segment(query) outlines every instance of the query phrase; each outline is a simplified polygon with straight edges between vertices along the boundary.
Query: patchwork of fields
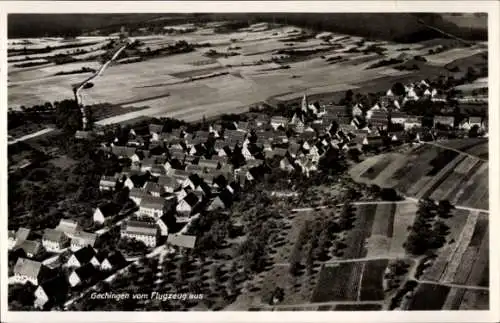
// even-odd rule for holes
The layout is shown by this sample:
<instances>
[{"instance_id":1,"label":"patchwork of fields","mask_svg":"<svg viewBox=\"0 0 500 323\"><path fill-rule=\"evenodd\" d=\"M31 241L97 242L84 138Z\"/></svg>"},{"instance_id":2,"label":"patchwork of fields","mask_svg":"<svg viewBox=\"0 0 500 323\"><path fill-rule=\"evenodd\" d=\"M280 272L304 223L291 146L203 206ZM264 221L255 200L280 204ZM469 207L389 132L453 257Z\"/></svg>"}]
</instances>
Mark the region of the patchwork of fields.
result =
<instances>
[{"instance_id":1,"label":"patchwork of fields","mask_svg":"<svg viewBox=\"0 0 500 323\"><path fill-rule=\"evenodd\" d=\"M248 105L274 98L286 100L302 96L305 91L310 95L344 92L349 89L363 88L384 90L396 81L414 81L426 76L423 71L398 71L390 67L366 69L369 65L385 57L406 52L411 56L426 50L424 44L402 45L385 42L364 41L359 37L336 34L329 41L308 37L299 41L292 38L301 34L301 29L290 26L254 31L245 29L223 34L216 34L213 28L207 26L192 32L184 34L139 36L129 38L142 42L140 48L153 50L182 40L196 45L209 44L209 47L196 48L193 52L166 56L128 64L112 64L101 77L94 79L94 87L81 92L84 104L110 103L116 105L148 106L150 108L103 120L101 124L120 123L143 116L172 117L191 121L224 113L236 113L245 111ZM103 54L103 47L111 37L84 37L71 41L65 41L56 38L50 39L9 41L9 49L40 49L49 45L56 48L47 54L17 55L10 56L8 98L10 108L33 105L72 97L71 86L85 79L85 74L53 76L58 72L68 72L85 66L95 68L95 58ZM55 66L51 63L38 66L19 68L12 66L17 62L33 62L58 53L70 55L78 59L87 61ZM388 51L382 56L362 51L372 45L382 46ZM269 65L276 59L289 59L291 55L286 50L293 50L297 57L283 63L285 69L279 64ZM459 58L476 53L475 48L459 49ZM342 62L333 62L328 59L337 56L342 56ZM214 50L221 55L211 56L205 54L210 50ZM168 26L172 28L185 28L185 26ZM233 56L224 56L226 53L237 53ZM357 51L347 51L355 47Z\"/></svg>"},{"instance_id":2,"label":"patchwork of fields","mask_svg":"<svg viewBox=\"0 0 500 323\"><path fill-rule=\"evenodd\" d=\"M350 169L350 174L355 180L369 184L395 188L407 196L419 199L427 197L437 200L448 200L453 204L487 210L489 197L488 186L488 162L482 158L487 157L487 140L465 139L446 142L438 145L428 144L420 145L407 154L393 153L376 156L368 159ZM444 145L453 149L447 149ZM464 151L462 153L455 150Z\"/></svg>"}]
</instances>

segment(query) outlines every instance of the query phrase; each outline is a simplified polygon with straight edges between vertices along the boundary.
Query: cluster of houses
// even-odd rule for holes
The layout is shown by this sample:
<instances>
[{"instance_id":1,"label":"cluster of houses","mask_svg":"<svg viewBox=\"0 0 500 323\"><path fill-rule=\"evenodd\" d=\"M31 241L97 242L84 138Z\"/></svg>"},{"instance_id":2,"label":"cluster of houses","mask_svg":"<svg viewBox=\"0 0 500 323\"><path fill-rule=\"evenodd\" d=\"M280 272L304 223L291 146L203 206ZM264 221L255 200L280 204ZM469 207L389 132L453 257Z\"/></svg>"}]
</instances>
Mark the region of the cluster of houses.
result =
<instances>
[{"instance_id":1,"label":"cluster of houses","mask_svg":"<svg viewBox=\"0 0 500 323\"><path fill-rule=\"evenodd\" d=\"M190 131L184 126L166 132L163 125L151 124L145 129L131 128L126 144L117 139L109 143L103 143L101 148L109 158L117 158L126 167L119 173L101 178L99 184L100 191L115 191L127 186L129 197L138 207L135 216L120 222L120 236L142 241L149 248L155 247L166 238L167 245L189 248L195 248L196 237L177 233L168 234L171 223L186 224L206 211L229 209L244 187L259 180L274 167L289 172L295 171L308 175L318 169L320 159L330 150L347 151L353 149L362 151L367 147L381 147L388 136L392 142L419 141L424 131L421 117L408 115L400 110L407 101L424 99L442 100L442 94L423 81L405 86L405 94L397 96L390 90L371 107L364 107L357 103L350 110L342 106L321 106L316 103L310 105L305 94L300 108L296 109L291 118L258 113L245 121L234 122L229 125L213 124L204 130ZM116 252L108 255L98 252L95 248L99 233L85 232L75 220L61 219L57 227L45 229L41 240L30 239L30 229L22 228L8 233L8 246L10 251L23 250L14 267L13 283L24 283L28 281L37 286L35 306L43 308L57 303L72 288L90 283L99 277L101 273L116 270L125 264L124 256ZM98 224L112 223L122 206L110 202L99 206L93 214L93 221ZM52 253L71 252L67 262L43 263L34 259L44 251ZM483 119L471 117L460 125L464 130L476 125L482 129L487 127ZM436 116L433 123L455 128L454 117ZM401 131L388 131L390 124L400 124ZM67 268L67 275L53 274L59 268ZM412 137L407 136L410 130L416 134Z\"/></svg>"},{"instance_id":2,"label":"cluster of houses","mask_svg":"<svg viewBox=\"0 0 500 323\"><path fill-rule=\"evenodd\" d=\"M9 231L9 248L13 254L23 249L24 253L18 255L13 271L13 275L9 279L10 283L24 284L28 282L36 286L34 308L48 309L55 305L61 305L66 298L70 289L98 280L104 274L115 271L126 264L124 257L118 252L105 253L97 251L94 247L97 235L79 230L78 224L71 220L62 219L56 229L46 229L41 242L35 242L40 245L35 251L25 247L25 241L31 240L22 240L29 236L30 230L22 227L12 235ZM43 250L54 253L61 253L66 251L69 257L62 263L59 254L42 262L34 259Z\"/></svg>"}]
</instances>

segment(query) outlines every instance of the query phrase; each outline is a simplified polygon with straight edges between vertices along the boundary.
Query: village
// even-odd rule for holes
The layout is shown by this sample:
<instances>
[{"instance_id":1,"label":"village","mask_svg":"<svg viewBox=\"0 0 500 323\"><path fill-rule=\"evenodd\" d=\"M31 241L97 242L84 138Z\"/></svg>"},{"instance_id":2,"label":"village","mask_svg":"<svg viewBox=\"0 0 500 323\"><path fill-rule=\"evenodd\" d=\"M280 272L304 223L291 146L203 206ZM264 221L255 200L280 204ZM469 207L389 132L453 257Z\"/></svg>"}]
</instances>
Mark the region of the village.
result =
<instances>
[{"instance_id":1,"label":"village","mask_svg":"<svg viewBox=\"0 0 500 323\"><path fill-rule=\"evenodd\" d=\"M311 102L305 93L298 108L289 108L284 115L276 115L272 110L261 107L255 108L235 122L205 121L203 130L190 132L186 126L168 129L162 124L151 123L144 127L131 126L125 139L116 138L110 142L100 142L96 149L103 152L107 158L116 158L123 167L120 173L102 175L98 189L103 192L126 192L125 205L110 201L95 208L92 220L92 230L85 230L77 220L61 218L57 227L44 229L42 235L33 234L31 227L22 227L9 232L9 285L14 286L29 283L34 286L34 309L64 308L68 301L80 295L100 281L116 275L142 257L196 248L197 237L189 234L189 227L193 220L204 216L206 212L225 211L230 216L231 205L246 188L261 180L276 167L287 172L298 172L307 177L319 171L320 160L329 155L346 155L355 163L364 154L375 154L404 145L418 145L424 141L435 141L441 138L487 137L488 129L487 118L478 116L466 116L459 119L451 113L430 116L426 113L407 113L407 107L415 103L427 105L451 100L433 81L423 80L404 85L398 84L378 96L373 104L368 106L346 92L345 105ZM112 232L118 232L118 240L112 240L117 244L100 250ZM85 141L89 134L78 130L75 137ZM128 245L119 251L117 245Z\"/></svg>"}]
</instances>

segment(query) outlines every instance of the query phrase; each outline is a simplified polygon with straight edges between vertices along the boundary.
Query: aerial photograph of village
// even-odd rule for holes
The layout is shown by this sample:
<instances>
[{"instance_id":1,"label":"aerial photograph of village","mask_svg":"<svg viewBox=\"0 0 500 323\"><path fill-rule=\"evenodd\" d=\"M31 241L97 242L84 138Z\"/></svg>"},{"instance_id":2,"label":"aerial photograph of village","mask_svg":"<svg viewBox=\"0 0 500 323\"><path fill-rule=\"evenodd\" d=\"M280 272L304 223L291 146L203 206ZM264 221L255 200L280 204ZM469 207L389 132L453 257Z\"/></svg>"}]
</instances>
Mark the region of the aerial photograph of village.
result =
<instances>
[{"instance_id":1,"label":"aerial photograph of village","mask_svg":"<svg viewBox=\"0 0 500 323\"><path fill-rule=\"evenodd\" d=\"M7 22L8 246L8 296L9 311L427 311L490 310L488 124L488 13L251 13L227 13L9 14Z\"/></svg>"}]
</instances>

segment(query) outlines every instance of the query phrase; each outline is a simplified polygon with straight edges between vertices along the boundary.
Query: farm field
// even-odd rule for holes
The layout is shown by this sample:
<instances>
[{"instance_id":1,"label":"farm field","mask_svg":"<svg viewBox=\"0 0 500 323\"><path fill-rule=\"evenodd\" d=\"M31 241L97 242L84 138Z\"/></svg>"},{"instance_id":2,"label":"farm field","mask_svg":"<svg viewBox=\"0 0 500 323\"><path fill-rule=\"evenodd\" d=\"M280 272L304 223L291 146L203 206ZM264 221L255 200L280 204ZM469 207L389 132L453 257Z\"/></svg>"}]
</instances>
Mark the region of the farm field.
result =
<instances>
[{"instance_id":1,"label":"farm field","mask_svg":"<svg viewBox=\"0 0 500 323\"><path fill-rule=\"evenodd\" d=\"M311 302L330 302L334 301L338 302L373 301L384 301L383 276L386 268L389 262L387 259L378 259L380 260L355 261L331 263L325 264L321 270L318 282L311 299Z\"/></svg>"},{"instance_id":2,"label":"farm field","mask_svg":"<svg viewBox=\"0 0 500 323\"><path fill-rule=\"evenodd\" d=\"M474 290L463 288L450 287L442 285L439 285L420 283L416 289L414 294L406 308L408 310L485 310L489 309L489 292L485 290Z\"/></svg>"},{"instance_id":3,"label":"farm field","mask_svg":"<svg viewBox=\"0 0 500 323\"><path fill-rule=\"evenodd\" d=\"M472 141L466 140L440 141L436 146L432 144L424 144L406 153L391 153L380 156L371 157L352 167L349 172L354 180L364 183L394 188L407 196L419 199L423 197L429 197L437 200L448 199L455 205L488 210L488 163L476 156L487 150L487 143L483 140ZM462 154L454 150L447 149L448 144L450 148L466 152Z\"/></svg>"},{"instance_id":4,"label":"farm field","mask_svg":"<svg viewBox=\"0 0 500 323\"><path fill-rule=\"evenodd\" d=\"M447 238L448 244L439 250L437 258L432 262L431 266L424 271L421 279L445 283L452 283L460 285L477 286L487 287L489 274L489 249L488 216L486 213L481 213L476 211L454 210L451 218L446 219L445 222L450 228L450 233Z\"/></svg>"},{"instance_id":5,"label":"farm field","mask_svg":"<svg viewBox=\"0 0 500 323\"><path fill-rule=\"evenodd\" d=\"M305 91L310 95L344 92L349 89L377 87L384 90L397 80L417 80L424 76L422 71L417 72L397 71L389 67L366 69L369 65L382 58L372 53L345 53L347 47L356 47L360 37L350 37L338 34L327 42L312 37L299 41L290 40L290 30L299 28L285 26L261 31L241 30L223 34L214 33L211 27L200 28L194 32L183 34L130 37L130 40L138 40L142 42L141 48L164 46L182 40L195 44L211 43L212 48L222 52L231 51L239 55L228 57L211 58L204 55L208 48L197 48L193 52L156 58L129 64L111 65L101 77L95 79L94 87L81 92L84 102L90 104L110 103L117 105L133 104L150 108L103 120L101 124L118 123L143 116L164 117L175 117L189 121L224 113L236 113L244 111L248 105L264 101L272 97L287 100L301 96ZM22 69L16 70L9 68L8 100L10 108L34 105L42 102L60 100L72 96L71 85L82 81L86 75L75 75L56 78L51 76L54 72L72 70L65 64L61 66L40 66L28 70ZM109 37L86 37L70 43L55 39L24 44L19 40L8 48L42 48L48 45L55 46L70 44L75 47L58 49L80 59L99 55L102 45L108 42ZM283 49L298 51L322 50L285 63L289 69L267 69L260 65L269 63L272 57L289 55L279 53ZM338 55L343 56L347 61L331 64L325 58ZM231 73L190 81L189 77L196 77L221 72ZM392 43L372 41L359 48L374 44L386 46L400 46ZM476 53L469 49L463 49L460 57ZM78 49L91 51L80 55ZM411 48L416 49L422 47L417 44ZM167 26L173 28L186 28L177 26ZM17 59L26 58L18 55ZM88 62L78 62L83 65Z\"/></svg>"}]
</instances>

